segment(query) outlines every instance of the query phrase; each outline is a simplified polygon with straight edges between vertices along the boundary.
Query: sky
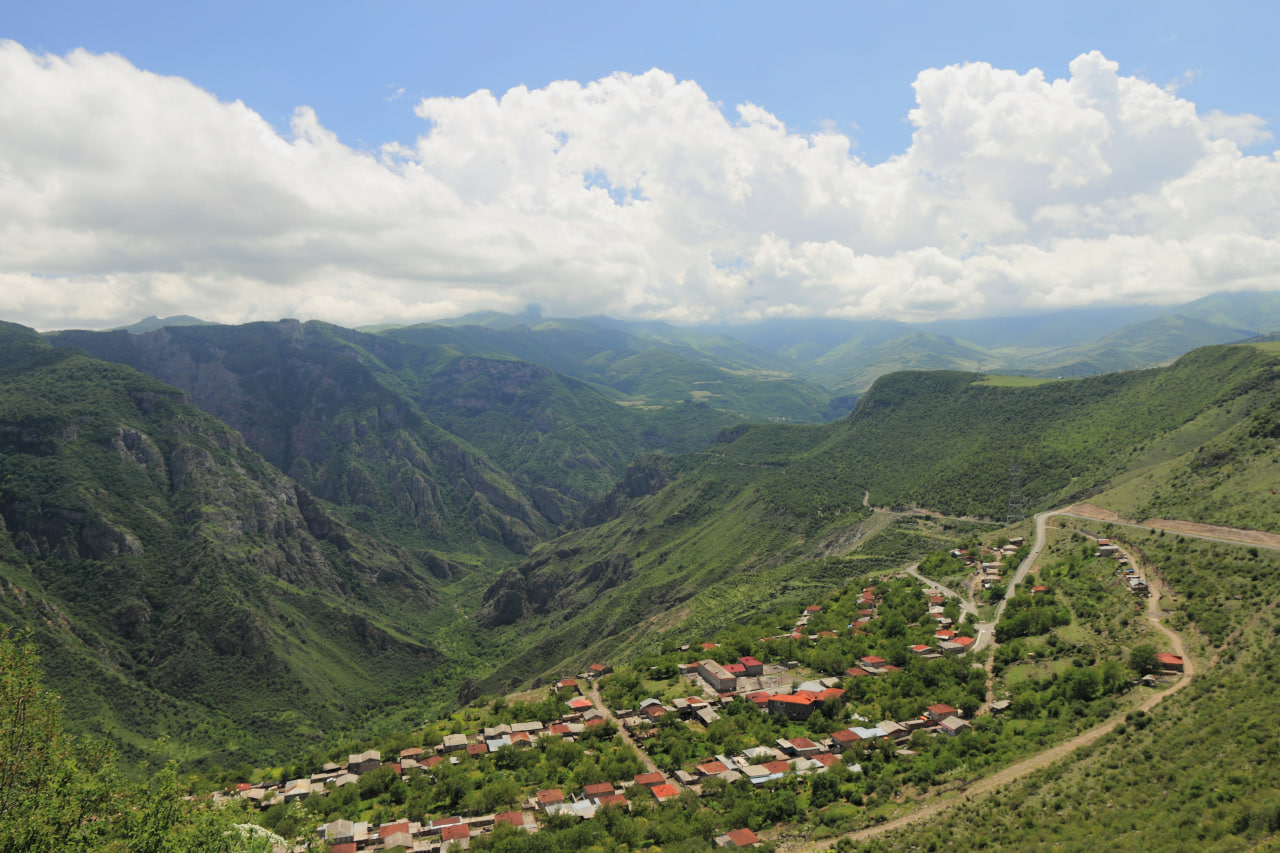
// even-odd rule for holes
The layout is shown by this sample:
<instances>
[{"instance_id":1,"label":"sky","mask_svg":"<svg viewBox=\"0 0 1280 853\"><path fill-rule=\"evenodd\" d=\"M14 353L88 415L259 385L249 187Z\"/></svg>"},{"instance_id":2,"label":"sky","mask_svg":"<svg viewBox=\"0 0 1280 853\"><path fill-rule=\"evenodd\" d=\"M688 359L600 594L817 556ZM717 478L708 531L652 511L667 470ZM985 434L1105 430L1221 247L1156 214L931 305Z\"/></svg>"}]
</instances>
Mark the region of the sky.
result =
<instances>
[{"instance_id":1,"label":"sky","mask_svg":"<svg viewBox=\"0 0 1280 853\"><path fill-rule=\"evenodd\" d=\"M1280 11L1258 3L683 3L311 2L128 3L48 1L9 8L0 20L0 318L44 329L108 327L183 313L227 323L295 317L354 325L429 321L483 310L711 323L809 316L919 320L1042 313L1064 307L1179 303L1224 290L1280 290L1280 167L1272 47Z\"/></svg>"}]
</instances>

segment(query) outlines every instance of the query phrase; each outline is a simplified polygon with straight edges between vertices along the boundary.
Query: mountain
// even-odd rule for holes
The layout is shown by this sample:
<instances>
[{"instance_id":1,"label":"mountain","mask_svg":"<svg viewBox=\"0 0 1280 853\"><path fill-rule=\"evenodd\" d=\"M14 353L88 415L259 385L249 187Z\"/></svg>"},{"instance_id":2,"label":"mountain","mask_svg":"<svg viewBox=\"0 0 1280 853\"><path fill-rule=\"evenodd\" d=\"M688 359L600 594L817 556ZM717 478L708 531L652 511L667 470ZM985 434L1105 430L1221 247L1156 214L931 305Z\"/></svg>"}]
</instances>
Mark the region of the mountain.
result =
<instances>
[{"instance_id":1,"label":"mountain","mask_svg":"<svg viewBox=\"0 0 1280 853\"><path fill-rule=\"evenodd\" d=\"M1162 363L1199 347L1237 342L1252 337L1250 332L1209 322L1195 317L1172 314L1132 324L1090 343L1020 358L1017 363L1022 370L1033 375L1052 376L1077 376L1132 369Z\"/></svg>"},{"instance_id":2,"label":"mountain","mask_svg":"<svg viewBox=\"0 0 1280 853\"><path fill-rule=\"evenodd\" d=\"M821 387L790 374L794 365L777 356L722 337L705 337L656 324L634 329L631 324L597 320L553 320L531 327L513 318L500 319L492 315L481 318L483 325L422 325L386 331L383 336L413 345L446 346L472 354L531 362L589 383L616 398L635 406L662 407L695 404L723 413L728 419L781 420L814 423L832 419L831 394Z\"/></svg>"},{"instance_id":3,"label":"mountain","mask_svg":"<svg viewBox=\"0 0 1280 853\"><path fill-rule=\"evenodd\" d=\"M585 518L593 524L546 543L489 587L479 619L489 625L514 625L535 642L487 683L493 689L539 671L540 662L569 657L576 664L634 647L664 632L689 637L693 628L721 628L787 589L836 584L859 572L860 545L875 532L863 496L874 506L919 506L951 516L1005 519L1013 492L1020 512L1077 501L1167 464L1171 454L1197 464L1186 455L1195 445L1237 429L1270 430L1269 407L1280 391L1275 354L1255 345L1197 349L1169 367L1018 386L986 381L978 374L942 371L897 373L880 378L843 422L815 427L752 425L727 430L716 445L697 454L639 462L609 498ZM899 547L877 537L873 548L897 547L903 560L930 550L919 538L899 538Z\"/></svg>"},{"instance_id":4,"label":"mountain","mask_svg":"<svg viewBox=\"0 0 1280 853\"><path fill-rule=\"evenodd\" d=\"M237 326L170 328L143 335L68 331L49 336L56 345L76 345L99 357L125 363L190 393L195 404L243 433L247 444L316 495L377 521L386 536L463 555L523 553L606 491L635 456L658 449L682 451L707 443L732 418L689 402L651 411L622 407L593 387L536 364L486 356L473 347L360 333L325 324L284 321Z\"/></svg>"},{"instance_id":5,"label":"mountain","mask_svg":"<svg viewBox=\"0 0 1280 853\"><path fill-rule=\"evenodd\" d=\"M163 319L153 315L147 317L133 324L121 328L121 330L134 334L139 334L170 326L215 325L215 324L186 314L171 316Z\"/></svg>"},{"instance_id":6,"label":"mountain","mask_svg":"<svg viewBox=\"0 0 1280 853\"><path fill-rule=\"evenodd\" d=\"M456 571L445 558L423 550L399 547L348 524L332 508L249 449L241 435L194 406L184 392L126 367L94 359L75 349L52 347L29 329L2 323L0 340L0 621L32 631L52 685L61 692L75 728L107 731L135 755L165 733L184 759L227 764L244 755L260 759L306 748L365 712L387 712L386 685L397 684L397 703L432 701L429 688L447 670L451 657L428 639L454 617L441 597L442 580Z\"/></svg>"}]
</instances>

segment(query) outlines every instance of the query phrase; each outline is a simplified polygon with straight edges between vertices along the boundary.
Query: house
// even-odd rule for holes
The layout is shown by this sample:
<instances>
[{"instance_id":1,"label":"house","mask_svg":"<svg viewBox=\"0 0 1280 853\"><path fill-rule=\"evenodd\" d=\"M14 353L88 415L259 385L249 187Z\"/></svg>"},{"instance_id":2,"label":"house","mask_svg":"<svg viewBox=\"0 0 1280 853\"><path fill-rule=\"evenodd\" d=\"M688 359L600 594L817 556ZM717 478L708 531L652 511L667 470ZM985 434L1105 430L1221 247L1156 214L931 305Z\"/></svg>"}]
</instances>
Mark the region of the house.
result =
<instances>
[{"instance_id":1,"label":"house","mask_svg":"<svg viewBox=\"0 0 1280 853\"><path fill-rule=\"evenodd\" d=\"M845 671L845 675L852 677L857 677L868 676L872 674L866 670L859 667L852 667Z\"/></svg>"},{"instance_id":2,"label":"house","mask_svg":"<svg viewBox=\"0 0 1280 853\"><path fill-rule=\"evenodd\" d=\"M807 720L812 714L816 707L816 703L812 695L806 692L798 694L784 694L770 696L768 703L768 709L770 713L792 719Z\"/></svg>"},{"instance_id":3,"label":"house","mask_svg":"<svg viewBox=\"0 0 1280 853\"><path fill-rule=\"evenodd\" d=\"M567 704L572 711L580 713L584 712L594 707L592 701L584 697L577 697L570 700Z\"/></svg>"},{"instance_id":4,"label":"house","mask_svg":"<svg viewBox=\"0 0 1280 853\"><path fill-rule=\"evenodd\" d=\"M445 735L439 748L442 753L465 750L467 746L467 739L465 734L450 734Z\"/></svg>"},{"instance_id":5,"label":"house","mask_svg":"<svg viewBox=\"0 0 1280 853\"><path fill-rule=\"evenodd\" d=\"M949 716L940 722L938 727L940 731L949 736L954 736L959 734L964 731L972 729L971 723L955 716Z\"/></svg>"},{"instance_id":6,"label":"house","mask_svg":"<svg viewBox=\"0 0 1280 853\"><path fill-rule=\"evenodd\" d=\"M748 828L734 830L716 838L717 847L728 848L746 848L755 846L761 841L756 834Z\"/></svg>"},{"instance_id":7,"label":"house","mask_svg":"<svg viewBox=\"0 0 1280 853\"><path fill-rule=\"evenodd\" d=\"M557 805L565 802L565 795L561 789L544 789L538 791L536 796L539 806L545 810L548 806Z\"/></svg>"},{"instance_id":8,"label":"house","mask_svg":"<svg viewBox=\"0 0 1280 853\"><path fill-rule=\"evenodd\" d=\"M959 714L959 710L945 703L939 703L927 707L925 711L925 716L931 721L935 723L940 723L948 717Z\"/></svg>"},{"instance_id":9,"label":"house","mask_svg":"<svg viewBox=\"0 0 1280 853\"><path fill-rule=\"evenodd\" d=\"M748 677L760 677L763 673L763 663L753 656L744 656L739 658L739 663L744 667L745 673Z\"/></svg>"},{"instance_id":10,"label":"house","mask_svg":"<svg viewBox=\"0 0 1280 853\"><path fill-rule=\"evenodd\" d=\"M602 797L613 795L617 791L612 783L597 783L584 786L584 795L588 798L596 800Z\"/></svg>"},{"instance_id":11,"label":"house","mask_svg":"<svg viewBox=\"0 0 1280 853\"><path fill-rule=\"evenodd\" d=\"M1169 653L1157 653L1156 658L1157 662L1163 670L1182 673L1184 670L1184 662L1182 657Z\"/></svg>"},{"instance_id":12,"label":"house","mask_svg":"<svg viewBox=\"0 0 1280 853\"><path fill-rule=\"evenodd\" d=\"M876 728L883 732L888 737L896 741L908 739L911 733L908 728L895 721L889 720L885 720L878 723Z\"/></svg>"},{"instance_id":13,"label":"house","mask_svg":"<svg viewBox=\"0 0 1280 853\"><path fill-rule=\"evenodd\" d=\"M876 656L865 656L859 660L860 666L865 670L875 675L888 661L882 657Z\"/></svg>"},{"instance_id":14,"label":"house","mask_svg":"<svg viewBox=\"0 0 1280 853\"><path fill-rule=\"evenodd\" d=\"M452 844L456 844L463 849L468 849L471 836L471 827L466 824L458 823L452 825L446 826L441 829L441 845L442 849L446 849Z\"/></svg>"},{"instance_id":15,"label":"house","mask_svg":"<svg viewBox=\"0 0 1280 853\"><path fill-rule=\"evenodd\" d=\"M663 784L667 784L668 780L660 773L656 772L639 774L634 777L635 784L650 788Z\"/></svg>"},{"instance_id":16,"label":"house","mask_svg":"<svg viewBox=\"0 0 1280 853\"><path fill-rule=\"evenodd\" d=\"M697 765L696 768L703 776L714 776L728 771L729 769L725 764L717 760Z\"/></svg>"},{"instance_id":17,"label":"house","mask_svg":"<svg viewBox=\"0 0 1280 853\"><path fill-rule=\"evenodd\" d=\"M489 751L488 746L484 743L480 743L476 744L467 744L466 751L469 757L478 757L483 755L487 755Z\"/></svg>"},{"instance_id":18,"label":"house","mask_svg":"<svg viewBox=\"0 0 1280 853\"><path fill-rule=\"evenodd\" d=\"M845 729L835 732L831 735L832 745L832 751L837 752L844 752L862 739L850 729Z\"/></svg>"},{"instance_id":19,"label":"house","mask_svg":"<svg viewBox=\"0 0 1280 853\"><path fill-rule=\"evenodd\" d=\"M695 715L703 725L708 726L721 718L718 713L709 707L702 707L697 710Z\"/></svg>"},{"instance_id":20,"label":"house","mask_svg":"<svg viewBox=\"0 0 1280 853\"><path fill-rule=\"evenodd\" d=\"M565 678L560 680L556 684L556 688L559 689L572 688L576 689L578 686L577 680L573 678Z\"/></svg>"},{"instance_id":21,"label":"house","mask_svg":"<svg viewBox=\"0 0 1280 853\"><path fill-rule=\"evenodd\" d=\"M608 665L599 663L593 663L587 668L588 673L591 677L596 678L606 675L611 674L613 671L612 667Z\"/></svg>"},{"instance_id":22,"label":"house","mask_svg":"<svg viewBox=\"0 0 1280 853\"><path fill-rule=\"evenodd\" d=\"M1031 593L1033 596L1046 594L1049 593L1048 587L1044 585L1037 585L1032 587Z\"/></svg>"},{"instance_id":23,"label":"house","mask_svg":"<svg viewBox=\"0 0 1280 853\"><path fill-rule=\"evenodd\" d=\"M369 750L363 753L349 755L347 766L348 772L359 775L378 769L381 765L381 758L379 750Z\"/></svg>"},{"instance_id":24,"label":"house","mask_svg":"<svg viewBox=\"0 0 1280 853\"><path fill-rule=\"evenodd\" d=\"M378 836L381 839L387 839L396 834L408 834L410 831L410 822L407 819L379 825Z\"/></svg>"},{"instance_id":25,"label":"house","mask_svg":"<svg viewBox=\"0 0 1280 853\"><path fill-rule=\"evenodd\" d=\"M323 839L332 844L354 841L354 825L350 820L339 819L323 826Z\"/></svg>"},{"instance_id":26,"label":"house","mask_svg":"<svg viewBox=\"0 0 1280 853\"><path fill-rule=\"evenodd\" d=\"M312 787L310 779L297 779L286 782L283 793L284 802L289 803L305 798L311 793Z\"/></svg>"},{"instance_id":27,"label":"house","mask_svg":"<svg viewBox=\"0 0 1280 853\"><path fill-rule=\"evenodd\" d=\"M679 797L680 793L679 789L669 783L664 783L650 787L652 794L659 803L663 803Z\"/></svg>"},{"instance_id":28,"label":"house","mask_svg":"<svg viewBox=\"0 0 1280 853\"><path fill-rule=\"evenodd\" d=\"M990 711L992 715L998 715L1008 711L1011 706L1011 701L1007 699L1003 699L992 702L990 706Z\"/></svg>"},{"instance_id":29,"label":"house","mask_svg":"<svg viewBox=\"0 0 1280 853\"><path fill-rule=\"evenodd\" d=\"M790 752L798 756L807 757L818 754L823 749L817 744L813 743L810 739L803 737L797 737L789 740L779 740L780 747L785 751Z\"/></svg>"},{"instance_id":30,"label":"house","mask_svg":"<svg viewBox=\"0 0 1280 853\"><path fill-rule=\"evenodd\" d=\"M495 825L500 824L505 824L520 829L531 832L536 830L536 822L531 814L520 811L510 811L495 815Z\"/></svg>"}]
</instances>

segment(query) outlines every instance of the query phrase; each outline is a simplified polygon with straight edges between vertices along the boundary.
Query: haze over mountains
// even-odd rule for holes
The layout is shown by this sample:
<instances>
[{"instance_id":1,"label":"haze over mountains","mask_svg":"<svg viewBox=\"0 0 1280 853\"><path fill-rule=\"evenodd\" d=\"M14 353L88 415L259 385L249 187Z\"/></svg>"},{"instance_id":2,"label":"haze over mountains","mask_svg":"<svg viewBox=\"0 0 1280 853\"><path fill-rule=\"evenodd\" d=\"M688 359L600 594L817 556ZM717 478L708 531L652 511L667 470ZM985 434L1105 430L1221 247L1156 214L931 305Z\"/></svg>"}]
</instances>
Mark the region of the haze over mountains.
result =
<instances>
[{"instance_id":1,"label":"haze over mountains","mask_svg":"<svg viewBox=\"0 0 1280 853\"><path fill-rule=\"evenodd\" d=\"M357 725L387 725L602 654L640 647L652 636L726 624L767 598L831 586L904 557L867 525L866 496L875 505L913 503L958 514L1001 516L1011 459L1021 466L1029 506L1091 494L1121 477L1154 476L1166 509L1174 498L1159 472L1210 440L1229 442L1274 391L1269 357L1252 347L1205 349L1164 370L1117 373L1022 389L978 385L972 372L882 374L905 367L1072 376L1167 361L1196 346L1239 340L1280 324L1280 297L1250 292L1213 297L1172 311L1072 312L1040 317L928 325L780 320L751 327L683 329L662 324L487 315L371 333L294 320L233 327L149 322L126 331L37 333L11 324L2 329L0 535L4 622L31 627L76 726L103 727L137 750L161 733L182 733L170 749L195 762L261 761Z\"/></svg>"}]
</instances>

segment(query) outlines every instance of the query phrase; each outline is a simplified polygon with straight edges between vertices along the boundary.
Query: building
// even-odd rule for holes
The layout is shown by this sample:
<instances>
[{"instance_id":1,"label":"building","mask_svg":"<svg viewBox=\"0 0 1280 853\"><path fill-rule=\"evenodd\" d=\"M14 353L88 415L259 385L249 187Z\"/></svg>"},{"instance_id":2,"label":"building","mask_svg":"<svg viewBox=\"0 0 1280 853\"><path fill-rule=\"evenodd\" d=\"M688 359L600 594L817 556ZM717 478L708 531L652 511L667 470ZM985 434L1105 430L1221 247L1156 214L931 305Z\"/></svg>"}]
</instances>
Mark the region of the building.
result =
<instances>
[{"instance_id":1,"label":"building","mask_svg":"<svg viewBox=\"0 0 1280 853\"><path fill-rule=\"evenodd\" d=\"M710 659L699 660L697 666L700 677L717 693L724 693L733 692L736 688L737 679L720 664Z\"/></svg>"},{"instance_id":2,"label":"building","mask_svg":"<svg viewBox=\"0 0 1280 853\"><path fill-rule=\"evenodd\" d=\"M739 658L739 663L745 668L745 674L749 677L760 677L763 673L763 663L753 656L745 656Z\"/></svg>"},{"instance_id":3,"label":"building","mask_svg":"<svg viewBox=\"0 0 1280 853\"><path fill-rule=\"evenodd\" d=\"M940 703L929 706L925 711L925 716L934 723L940 723L948 717L959 714L959 710L945 703Z\"/></svg>"},{"instance_id":4,"label":"building","mask_svg":"<svg viewBox=\"0 0 1280 853\"><path fill-rule=\"evenodd\" d=\"M348 772L359 775L378 769L381 765L381 759L379 750L369 750L363 753L349 755L347 766Z\"/></svg>"}]
</instances>

